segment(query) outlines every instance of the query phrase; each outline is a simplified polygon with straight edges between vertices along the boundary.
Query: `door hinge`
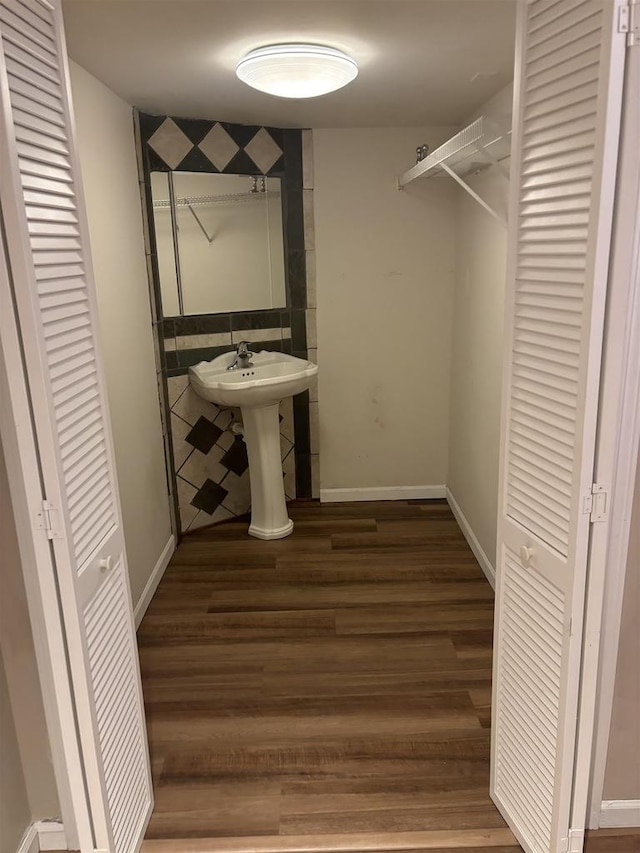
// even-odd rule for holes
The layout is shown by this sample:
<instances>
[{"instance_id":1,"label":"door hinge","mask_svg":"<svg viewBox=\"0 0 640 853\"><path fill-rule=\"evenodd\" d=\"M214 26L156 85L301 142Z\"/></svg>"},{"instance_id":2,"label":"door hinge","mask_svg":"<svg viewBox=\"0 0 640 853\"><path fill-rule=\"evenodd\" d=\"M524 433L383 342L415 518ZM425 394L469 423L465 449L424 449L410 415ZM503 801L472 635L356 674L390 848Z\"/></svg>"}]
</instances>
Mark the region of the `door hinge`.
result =
<instances>
[{"instance_id":1,"label":"door hinge","mask_svg":"<svg viewBox=\"0 0 640 853\"><path fill-rule=\"evenodd\" d=\"M41 509L36 515L36 529L45 531L49 540L63 538L60 530L59 521L59 512L52 502L43 500Z\"/></svg>"},{"instance_id":2,"label":"door hinge","mask_svg":"<svg viewBox=\"0 0 640 853\"><path fill-rule=\"evenodd\" d=\"M583 497L583 514L590 514L590 522L595 523L605 522L608 520L609 506L609 491L607 485L595 483L591 485L591 492Z\"/></svg>"},{"instance_id":3,"label":"door hinge","mask_svg":"<svg viewBox=\"0 0 640 853\"><path fill-rule=\"evenodd\" d=\"M637 0L631 0L628 4L620 5L618 12L618 32L626 34L626 43L628 47L637 46L640 42L640 15Z\"/></svg>"}]
</instances>

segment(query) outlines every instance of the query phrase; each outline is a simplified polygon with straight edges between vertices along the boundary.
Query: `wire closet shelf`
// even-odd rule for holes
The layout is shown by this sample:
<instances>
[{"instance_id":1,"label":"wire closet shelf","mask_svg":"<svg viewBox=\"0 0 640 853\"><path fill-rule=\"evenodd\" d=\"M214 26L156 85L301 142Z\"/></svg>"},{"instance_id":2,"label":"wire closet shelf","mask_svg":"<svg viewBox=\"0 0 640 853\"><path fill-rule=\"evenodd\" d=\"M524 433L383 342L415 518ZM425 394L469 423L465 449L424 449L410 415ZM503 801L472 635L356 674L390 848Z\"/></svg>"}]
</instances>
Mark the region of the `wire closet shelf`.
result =
<instances>
[{"instance_id":1,"label":"wire closet shelf","mask_svg":"<svg viewBox=\"0 0 640 853\"><path fill-rule=\"evenodd\" d=\"M401 175L398 179L398 188L402 189L417 179L447 175L452 178L493 216L506 226L506 219L479 196L463 178L475 173L494 165L508 181L508 172L501 162L510 155L511 137L511 129L505 129L485 117L481 116Z\"/></svg>"},{"instance_id":2,"label":"wire closet shelf","mask_svg":"<svg viewBox=\"0 0 640 853\"><path fill-rule=\"evenodd\" d=\"M280 197L280 192L268 191L248 192L220 195L209 195L185 197L176 197L174 203L175 207L182 207L205 206L224 203L245 203L268 199L276 199ZM171 200L154 200L153 205L153 209L170 209L172 205Z\"/></svg>"}]
</instances>

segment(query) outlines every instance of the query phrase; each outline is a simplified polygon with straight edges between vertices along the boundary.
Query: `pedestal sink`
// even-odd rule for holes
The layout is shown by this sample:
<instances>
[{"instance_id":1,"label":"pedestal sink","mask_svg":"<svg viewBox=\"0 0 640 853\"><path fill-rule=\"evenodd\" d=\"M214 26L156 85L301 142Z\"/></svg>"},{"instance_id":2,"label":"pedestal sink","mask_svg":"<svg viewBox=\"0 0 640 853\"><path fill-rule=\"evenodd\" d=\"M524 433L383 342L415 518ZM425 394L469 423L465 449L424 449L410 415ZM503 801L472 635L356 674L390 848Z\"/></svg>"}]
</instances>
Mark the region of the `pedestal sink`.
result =
<instances>
[{"instance_id":1,"label":"pedestal sink","mask_svg":"<svg viewBox=\"0 0 640 853\"><path fill-rule=\"evenodd\" d=\"M287 537L293 530L293 522L289 519L285 499L280 450L279 419L279 405L281 400L306 390L319 369L316 364L281 352L262 352L251 355L252 366L228 369L237 356L235 351L224 354L209 362L202 362L188 369L192 388L204 399L222 406L241 407L245 439L247 447L251 488L252 513L249 534L260 539L277 539Z\"/></svg>"}]
</instances>

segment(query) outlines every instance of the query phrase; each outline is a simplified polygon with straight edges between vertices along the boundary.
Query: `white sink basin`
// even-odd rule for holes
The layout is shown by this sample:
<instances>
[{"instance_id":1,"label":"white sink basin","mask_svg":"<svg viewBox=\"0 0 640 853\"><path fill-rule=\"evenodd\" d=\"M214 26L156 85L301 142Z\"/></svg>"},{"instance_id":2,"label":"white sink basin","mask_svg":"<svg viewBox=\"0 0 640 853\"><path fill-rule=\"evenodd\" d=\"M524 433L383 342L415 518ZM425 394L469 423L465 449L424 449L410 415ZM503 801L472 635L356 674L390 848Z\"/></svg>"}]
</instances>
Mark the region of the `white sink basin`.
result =
<instances>
[{"instance_id":1,"label":"white sink basin","mask_svg":"<svg viewBox=\"0 0 640 853\"><path fill-rule=\"evenodd\" d=\"M202 362L189 369L190 381L195 391L203 398L218 405L235 406L243 408L267 406L279 402L284 398L302 392L309 387L312 377L318 373L318 366L310 362L284 353L263 351L252 356L253 367L244 368L227 369L237 356L235 352L226 353L209 362Z\"/></svg>"},{"instance_id":2,"label":"white sink basin","mask_svg":"<svg viewBox=\"0 0 640 853\"><path fill-rule=\"evenodd\" d=\"M293 523L288 516L284 491L280 450L279 419L279 407L281 399L307 390L319 367L310 362L284 353L263 351L251 356L252 367L227 369L237 358L234 350L208 362L202 362L189 369L190 381L195 391L203 398L219 405L240 407L242 411L244 437L248 452L252 510L249 534L261 539L279 539L289 535L293 530Z\"/></svg>"}]
</instances>

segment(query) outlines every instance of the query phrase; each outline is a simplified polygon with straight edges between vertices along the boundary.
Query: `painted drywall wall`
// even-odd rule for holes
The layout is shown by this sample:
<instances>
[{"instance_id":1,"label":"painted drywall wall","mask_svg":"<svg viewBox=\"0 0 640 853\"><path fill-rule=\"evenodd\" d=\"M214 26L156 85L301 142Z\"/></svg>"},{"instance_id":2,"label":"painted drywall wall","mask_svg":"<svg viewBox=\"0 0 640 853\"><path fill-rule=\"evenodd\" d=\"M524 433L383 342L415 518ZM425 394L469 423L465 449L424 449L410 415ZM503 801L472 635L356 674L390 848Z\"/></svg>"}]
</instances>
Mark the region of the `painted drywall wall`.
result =
<instances>
[{"instance_id":1,"label":"painted drywall wall","mask_svg":"<svg viewBox=\"0 0 640 853\"><path fill-rule=\"evenodd\" d=\"M503 344L507 230L460 188L457 192L456 235L457 239L451 382L450 437L448 487L491 565L495 568ZM496 167L492 167L467 180L478 194L506 216L509 183ZM510 84L478 112L510 128L513 89Z\"/></svg>"},{"instance_id":2,"label":"painted drywall wall","mask_svg":"<svg viewBox=\"0 0 640 853\"><path fill-rule=\"evenodd\" d=\"M640 623L640 460L637 471L624 592L622 616L609 743L603 793L603 800L640 800L640 665L640 631L638 627Z\"/></svg>"},{"instance_id":3,"label":"painted drywall wall","mask_svg":"<svg viewBox=\"0 0 640 853\"><path fill-rule=\"evenodd\" d=\"M71 62L71 77L80 157L87 208L98 301L101 336L133 600L136 605L171 535L170 519L147 278L141 209L131 107L78 65Z\"/></svg>"},{"instance_id":4,"label":"painted drywall wall","mask_svg":"<svg viewBox=\"0 0 640 853\"><path fill-rule=\"evenodd\" d=\"M417 182L401 193L397 188L397 176L415 163L415 148L424 142L435 148L450 135L452 128L314 129L314 203L317 291L317 326L319 377L319 432L321 496L326 490L434 486L446 484L448 448L450 355L455 263L455 193L452 183L437 180Z\"/></svg>"},{"instance_id":5,"label":"painted drywall wall","mask_svg":"<svg viewBox=\"0 0 640 853\"><path fill-rule=\"evenodd\" d=\"M31 815L14 723L2 658L0 655L0 754L1 758L0 781L0 853L14 853L18 849L21 838L31 821Z\"/></svg>"},{"instance_id":6,"label":"painted drywall wall","mask_svg":"<svg viewBox=\"0 0 640 853\"><path fill-rule=\"evenodd\" d=\"M19 826L21 834L25 827L24 810L20 804L24 794L27 800L27 810L29 819L41 819L60 815L57 787L50 754L48 733L25 589L23 573L3 451L0 445L0 652L2 663L0 688L0 808L6 807L6 814L0 811L0 826ZM0 851L4 851L5 838L0 830Z\"/></svg>"}]
</instances>

